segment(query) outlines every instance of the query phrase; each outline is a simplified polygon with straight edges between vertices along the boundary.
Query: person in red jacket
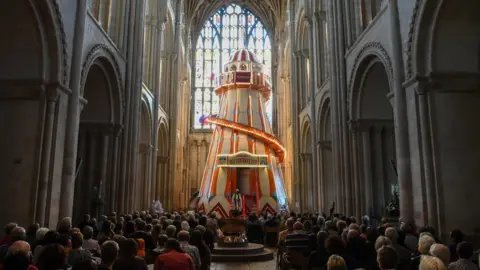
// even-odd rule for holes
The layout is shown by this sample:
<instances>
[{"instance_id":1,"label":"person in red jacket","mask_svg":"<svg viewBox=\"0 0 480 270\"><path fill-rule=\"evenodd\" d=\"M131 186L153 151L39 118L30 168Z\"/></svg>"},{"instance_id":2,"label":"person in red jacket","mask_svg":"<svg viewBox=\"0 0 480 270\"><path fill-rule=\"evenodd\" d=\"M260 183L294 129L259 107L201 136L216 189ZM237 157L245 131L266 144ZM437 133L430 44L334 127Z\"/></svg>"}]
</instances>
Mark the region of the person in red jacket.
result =
<instances>
[{"instance_id":1,"label":"person in red jacket","mask_svg":"<svg viewBox=\"0 0 480 270\"><path fill-rule=\"evenodd\" d=\"M195 270L195 265L191 257L181 249L180 244L176 239L171 238L166 241L165 247L165 252L157 257L154 266L154 270Z\"/></svg>"}]
</instances>

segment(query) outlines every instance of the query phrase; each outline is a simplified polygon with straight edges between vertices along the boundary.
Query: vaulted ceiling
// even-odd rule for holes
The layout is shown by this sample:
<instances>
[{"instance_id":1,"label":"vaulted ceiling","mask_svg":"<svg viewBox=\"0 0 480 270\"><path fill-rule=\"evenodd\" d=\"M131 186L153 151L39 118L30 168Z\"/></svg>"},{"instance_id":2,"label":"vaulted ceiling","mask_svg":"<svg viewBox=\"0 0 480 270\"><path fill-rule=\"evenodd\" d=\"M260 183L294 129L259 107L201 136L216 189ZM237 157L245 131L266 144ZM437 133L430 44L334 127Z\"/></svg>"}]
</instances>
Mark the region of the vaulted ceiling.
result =
<instances>
[{"instance_id":1,"label":"vaulted ceiling","mask_svg":"<svg viewBox=\"0 0 480 270\"><path fill-rule=\"evenodd\" d=\"M185 0L185 12L187 25L194 34L198 33L203 26L206 20L216 12L220 8L225 5L233 3L243 5L253 12L257 16L258 16L268 30L272 33L276 33L276 26L280 26L280 22L285 21L287 5L287 0Z\"/></svg>"}]
</instances>

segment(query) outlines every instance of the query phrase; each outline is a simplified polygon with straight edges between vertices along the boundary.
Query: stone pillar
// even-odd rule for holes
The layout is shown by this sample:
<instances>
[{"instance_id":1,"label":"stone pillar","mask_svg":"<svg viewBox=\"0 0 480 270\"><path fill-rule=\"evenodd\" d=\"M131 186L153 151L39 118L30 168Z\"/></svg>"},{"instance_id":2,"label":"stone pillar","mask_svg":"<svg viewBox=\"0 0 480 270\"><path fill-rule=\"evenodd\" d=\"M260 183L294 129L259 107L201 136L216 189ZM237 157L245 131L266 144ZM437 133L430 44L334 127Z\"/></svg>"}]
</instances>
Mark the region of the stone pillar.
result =
<instances>
[{"instance_id":1,"label":"stone pillar","mask_svg":"<svg viewBox=\"0 0 480 270\"><path fill-rule=\"evenodd\" d=\"M100 169L100 181L98 187L98 189L100 196L104 199L102 200L106 200L106 191L105 187L107 183L107 172L108 162L109 142L111 133L110 128L106 128L101 131L101 146ZM104 207L105 203L108 203L105 201L104 202L99 208L99 213L102 214L104 213Z\"/></svg>"},{"instance_id":2,"label":"stone pillar","mask_svg":"<svg viewBox=\"0 0 480 270\"><path fill-rule=\"evenodd\" d=\"M384 212L384 208L386 200L384 192L384 184L386 175L384 169L385 168L384 164L385 160L383 154L383 138L382 134L383 126L379 125L373 126L373 139L371 151L375 152L371 155L376 159L371 161L374 164L373 191L375 195L374 203L375 215L379 216L383 216Z\"/></svg>"},{"instance_id":3,"label":"stone pillar","mask_svg":"<svg viewBox=\"0 0 480 270\"><path fill-rule=\"evenodd\" d=\"M372 159L371 150L371 146L370 131L366 131L362 132L363 154L364 181L365 185L364 187L365 191L366 213L364 214L373 215L373 200L372 177L373 173L372 170L371 157Z\"/></svg>"},{"instance_id":4,"label":"stone pillar","mask_svg":"<svg viewBox=\"0 0 480 270\"><path fill-rule=\"evenodd\" d=\"M356 192L353 194L354 210L355 210L353 214L360 220L361 216L365 214L362 208L362 196L363 192L360 191L365 189L361 186L361 177L359 167L359 144L358 146L359 135L358 124L359 123L355 121L350 123L350 129L352 133L352 142L351 146L352 150L352 165L353 173L352 177L353 183L353 190Z\"/></svg>"},{"instance_id":5,"label":"stone pillar","mask_svg":"<svg viewBox=\"0 0 480 270\"><path fill-rule=\"evenodd\" d=\"M47 192L49 184L50 178L50 163L52 147L53 131L56 102L57 102L58 94L55 86L52 90L51 86L50 89L46 89L46 100L45 98L46 106L45 122L42 146L42 153L40 173L40 178L38 188L38 194L36 214L35 220L42 225L46 224L46 218L45 216L46 210Z\"/></svg>"},{"instance_id":6,"label":"stone pillar","mask_svg":"<svg viewBox=\"0 0 480 270\"><path fill-rule=\"evenodd\" d=\"M100 25L105 31L108 29L108 20L107 11L106 0L97 0L98 2L98 18L97 18Z\"/></svg>"},{"instance_id":7,"label":"stone pillar","mask_svg":"<svg viewBox=\"0 0 480 270\"><path fill-rule=\"evenodd\" d=\"M89 156L87 161L87 165L88 173L85 186L87 191L87 198L86 203L88 212L93 214L92 207L96 194L94 194L93 189L96 185L97 189L98 189L97 179L98 180L96 172L96 158L98 154L97 150L98 148L98 137L97 128L89 126L88 128L89 144L88 142L89 150Z\"/></svg>"},{"instance_id":8,"label":"stone pillar","mask_svg":"<svg viewBox=\"0 0 480 270\"><path fill-rule=\"evenodd\" d=\"M110 209L113 211L119 211L118 204L118 200L123 198L119 198L118 189L120 183L118 178L119 150L119 145L120 137L123 127L120 125L115 125L113 132L113 141L114 139L113 146L112 175L111 179L112 179L110 186Z\"/></svg>"},{"instance_id":9,"label":"stone pillar","mask_svg":"<svg viewBox=\"0 0 480 270\"><path fill-rule=\"evenodd\" d=\"M316 146L317 160L317 164L314 165L317 167L317 179L318 185L317 183L317 188L315 193L318 198L317 203L318 212L321 213L325 210L325 205L327 204L325 199L326 187L325 180L324 161L324 152L320 141L318 141Z\"/></svg>"},{"instance_id":10,"label":"stone pillar","mask_svg":"<svg viewBox=\"0 0 480 270\"><path fill-rule=\"evenodd\" d=\"M311 178L312 198L311 202L313 210L318 208L318 198L317 194L318 186L317 159L316 143L317 141L317 133L316 129L317 125L316 114L317 114L315 94L316 90L315 82L317 73L315 69L315 58L314 29L313 20L311 17L307 17L307 25L309 36L309 54L310 58L309 65L309 73L310 71L309 80L310 102L310 113L311 123L310 127L311 133L311 142L312 148L311 150L312 154L310 162Z\"/></svg>"},{"instance_id":11,"label":"stone pillar","mask_svg":"<svg viewBox=\"0 0 480 270\"><path fill-rule=\"evenodd\" d=\"M70 87L72 91L69 100L67 119L67 124L65 138L65 146L63 167L59 211L59 218L72 216L75 180L78 132L79 124L79 112L80 84L82 68L85 25L87 10L87 0L78 0L77 4L75 25L73 43L73 48L71 64Z\"/></svg>"},{"instance_id":12,"label":"stone pillar","mask_svg":"<svg viewBox=\"0 0 480 270\"><path fill-rule=\"evenodd\" d=\"M400 203L400 214L405 222L414 222L413 209L413 197L410 161L409 136L409 128L408 123L406 95L402 84L404 80L404 75L402 42L399 13L397 0L389 0L389 4L388 8L391 21L390 25L391 27L390 31L392 44L392 59L394 75L393 89L394 95L394 109L395 131L396 152L397 162L398 179L400 191L399 193Z\"/></svg>"}]
</instances>

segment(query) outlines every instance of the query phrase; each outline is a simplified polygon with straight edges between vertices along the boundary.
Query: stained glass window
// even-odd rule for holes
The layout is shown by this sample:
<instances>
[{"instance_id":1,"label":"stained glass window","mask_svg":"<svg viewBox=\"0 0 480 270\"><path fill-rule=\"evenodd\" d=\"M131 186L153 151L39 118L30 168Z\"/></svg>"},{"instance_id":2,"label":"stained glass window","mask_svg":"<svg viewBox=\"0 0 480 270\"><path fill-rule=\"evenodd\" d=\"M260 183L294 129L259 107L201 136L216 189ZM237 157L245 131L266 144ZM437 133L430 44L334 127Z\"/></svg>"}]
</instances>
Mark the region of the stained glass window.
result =
<instances>
[{"instance_id":1,"label":"stained glass window","mask_svg":"<svg viewBox=\"0 0 480 270\"><path fill-rule=\"evenodd\" d=\"M195 82L192 90L193 104L193 125L194 129L211 129L212 125L205 125L200 122L203 117L219 113L219 100L214 91L216 78L221 74L223 65L227 63L232 53L241 48L247 48L256 54L258 61L262 62L269 69L271 69L271 42L267 31L260 20L250 11L240 5L232 4L220 9L211 17L206 22L197 41L195 57ZM266 107L268 119L271 121L271 116L272 108L270 100Z\"/></svg>"}]
</instances>

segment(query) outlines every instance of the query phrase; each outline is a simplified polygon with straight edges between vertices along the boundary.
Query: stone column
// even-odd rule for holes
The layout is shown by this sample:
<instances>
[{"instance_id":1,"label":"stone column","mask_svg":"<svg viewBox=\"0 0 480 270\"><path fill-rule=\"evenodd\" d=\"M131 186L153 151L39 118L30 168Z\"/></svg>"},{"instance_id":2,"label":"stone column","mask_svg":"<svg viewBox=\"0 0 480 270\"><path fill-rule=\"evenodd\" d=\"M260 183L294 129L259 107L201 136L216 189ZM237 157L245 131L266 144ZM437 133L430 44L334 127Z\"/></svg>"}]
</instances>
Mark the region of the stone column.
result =
<instances>
[{"instance_id":1,"label":"stone column","mask_svg":"<svg viewBox=\"0 0 480 270\"><path fill-rule=\"evenodd\" d=\"M298 106L298 87L297 83L298 79L298 71L296 63L297 62L296 45L295 39L289 38L291 56L290 67L290 76L291 76L289 89L291 98L290 104L291 108L290 112L290 116L292 123L292 137L293 142L292 165L292 178L293 186L292 195L293 208L296 212L296 201L300 199L298 191L299 167L299 155L298 151L299 147L299 143L298 141L300 130L299 132ZM296 28L295 15L295 1L288 1L288 25L290 33L295 33Z\"/></svg>"},{"instance_id":2,"label":"stone column","mask_svg":"<svg viewBox=\"0 0 480 270\"><path fill-rule=\"evenodd\" d=\"M383 212L386 201L384 191L384 183L386 175L384 169L385 168L384 163L385 160L383 154L383 138L382 134L383 127L379 124L373 127L373 134L372 151L374 151L373 157L376 159L371 161L374 165L374 175L373 191L375 195L374 203L375 215L383 216Z\"/></svg>"},{"instance_id":3,"label":"stone column","mask_svg":"<svg viewBox=\"0 0 480 270\"><path fill-rule=\"evenodd\" d=\"M326 190L325 178L324 163L323 165L324 159L324 153L321 142L319 141L318 140L316 147L316 152L318 157L316 166L317 168L317 178L318 183L316 191L316 196L318 197L317 204L318 209L319 213L324 212L326 203L325 198L325 188Z\"/></svg>"},{"instance_id":4,"label":"stone column","mask_svg":"<svg viewBox=\"0 0 480 270\"><path fill-rule=\"evenodd\" d=\"M398 5L397 0L389 0L389 4L388 8L391 21L390 25L391 27L390 31L392 44L392 59L394 74L393 90L394 94L394 105L395 134L397 165L399 187L400 189L399 195L400 201L400 214L405 222L414 222L413 209L413 197L411 173L408 126L406 94L402 84L404 80L403 54L401 32Z\"/></svg>"},{"instance_id":5,"label":"stone column","mask_svg":"<svg viewBox=\"0 0 480 270\"><path fill-rule=\"evenodd\" d=\"M67 119L67 124L65 138L65 146L63 167L59 211L59 217L72 217L75 180L77 150L79 121L79 112L80 84L82 68L85 25L85 21L87 13L87 0L78 0L77 4L75 25L73 41L73 47L71 64L70 87L72 91L69 100Z\"/></svg>"},{"instance_id":6,"label":"stone column","mask_svg":"<svg viewBox=\"0 0 480 270\"><path fill-rule=\"evenodd\" d=\"M92 188L96 186L98 190L97 180L98 180L96 172L96 158L98 154L97 152L98 148L97 142L98 136L96 127L88 126L89 146L89 156L87 161L87 165L88 173L85 186L87 191L86 209L87 209L89 213L91 212L94 199L96 194L95 195Z\"/></svg>"},{"instance_id":7,"label":"stone column","mask_svg":"<svg viewBox=\"0 0 480 270\"><path fill-rule=\"evenodd\" d=\"M316 115L317 113L315 95L316 90L315 83L316 77L315 62L315 58L314 29L313 20L311 17L307 17L307 25L309 36L309 56L310 54L309 69L310 73L309 78L310 104L310 113L311 123L310 127L311 133L311 142L312 148L311 150L312 154L310 162L311 164L311 181L312 195L315 194L311 200L312 206L314 209L318 208L318 199L317 195L318 185L317 160L316 144L317 142L317 133L316 129L317 125Z\"/></svg>"},{"instance_id":8,"label":"stone column","mask_svg":"<svg viewBox=\"0 0 480 270\"><path fill-rule=\"evenodd\" d=\"M40 178L38 188L38 194L36 215L35 220L41 224L41 225L45 225L45 220L47 193L49 181L50 169L50 163L52 147L52 140L55 110L58 95L56 87L48 87L46 90L46 100L45 98L46 106L45 123L44 130L42 148L42 153L40 173Z\"/></svg>"},{"instance_id":9,"label":"stone column","mask_svg":"<svg viewBox=\"0 0 480 270\"><path fill-rule=\"evenodd\" d=\"M113 131L113 155L112 174L110 188L110 208L113 211L119 211L118 204L118 200L123 198L119 198L118 189L119 184L118 173L119 151L119 142L121 133L123 129L121 125L115 125Z\"/></svg>"},{"instance_id":10,"label":"stone column","mask_svg":"<svg viewBox=\"0 0 480 270\"><path fill-rule=\"evenodd\" d=\"M364 213L361 206L362 202L362 194L361 190L363 189L360 183L361 181L361 177L359 167L359 149L358 141L359 133L358 122L354 121L355 122L350 122L350 129L352 133L352 145L351 143L352 152L353 178L352 176L353 183L353 187L355 192L353 195L355 213L351 213L357 217L358 221Z\"/></svg>"},{"instance_id":11,"label":"stone column","mask_svg":"<svg viewBox=\"0 0 480 270\"><path fill-rule=\"evenodd\" d=\"M108 22L107 11L106 0L97 0L98 2L98 18L97 18L100 25L106 32L108 28Z\"/></svg>"},{"instance_id":12,"label":"stone column","mask_svg":"<svg viewBox=\"0 0 480 270\"><path fill-rule=\"evenodd\" d=\"M373 206L372 179L373 171L372 173L371 157L372 159L371 150L371 146L370 131L362 131L363 154L363 162L365 186L364 187L365 191L366 213L364 214L373 215Z\"/></svg>"},{"instance_id":13,"label":"stone column","mask_svg":"<svg viewBox=\"0 0 480 270\"><path fill-rule=\"evenodd\" d=\"M106 195L107 191L106 187L110 184L107 174L108 165L109 159L109 153L110 139L112 135L113 131L113 126L102 127L101 134L101 142L102 146L100 172L100 183L104 184L99 186L99 191L102 197L105 200L103 205L100 208L100 213L104 213L105 205L110 203L106 201L108 197Z\"/></svg>"}]
</instances>

